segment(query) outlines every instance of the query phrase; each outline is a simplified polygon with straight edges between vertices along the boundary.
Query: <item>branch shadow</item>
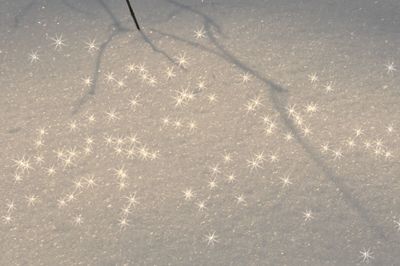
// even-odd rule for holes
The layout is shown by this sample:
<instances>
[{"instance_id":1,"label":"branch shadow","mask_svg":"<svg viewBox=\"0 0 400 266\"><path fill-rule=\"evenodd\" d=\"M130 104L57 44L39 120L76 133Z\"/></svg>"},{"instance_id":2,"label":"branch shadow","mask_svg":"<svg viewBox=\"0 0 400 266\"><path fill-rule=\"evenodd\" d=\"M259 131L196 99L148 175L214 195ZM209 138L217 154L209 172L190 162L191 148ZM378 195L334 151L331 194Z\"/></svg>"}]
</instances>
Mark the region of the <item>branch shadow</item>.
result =
<instances>
[{"instance_id":1,"label":"branch shadow","mask_svg":"<svg viewBox=\"0 0 400 266\"><path fill-rule=\"evenodd\" d=\"M383 229L373 218L359 200L352 196L352 191L345 183L341 177L337 176L331 168L322 160L317 151L310 142L302 138L293 121L287 117L285 108L287 101L287 94L288 90L271 80L266 78L256 70L247 65L229 51L218 41L213 32L214 27L218 33L219 27L213 26L217 24L203 13L192 8L184 4L178 3L173 0L167 0L168 2L186 10L199 15L203 18L205 31L211 43L215 46L216 50L207 47L201 44L195 43L175 35L152 29L157 33L181 42L206 52L211 53L223 59L227 62L234 65L243 71L248 72L259 80L263 82L268 89L269 97L283 124L287 128L292 132L296 140L311 160L331 183L333 183L340 192L346 204L352 208L372 231L382 240L387 240L392 237L386 235Z\"/></svg>"},{"instance_id":2,"label":"branch shadow","mask_svg":"<svg viewBox=\"0 0 400 266\"><path fill-rule=\"evenodd\" d=\"M97 57L96 57L94 69L92 73L93 81L88 91L80 98L73 104L72 116L78 113L84 104L88 102L90 98L96 94L96 91L99 78L99 71L101 64L102 59L106 49L109 44L115 36L121 33L121 32L116 31L109 35L107 40L100 45Z\"/></svg>"},{"instance_id":3,"label":"branch shadow","mask_svg":"<svg viewBox=\"0 0 400 266\"><path fill-rule=\"evenodd\" d=\"M177 9L173 10L164 18L151 20L151 23L155 24L159 24L168 22L174 17L178 15L181 11L181 9Z\"/></svg>"},{"instance_id":4,"label":"branch shadow","mask_svg":"<svg viewBox=\"0 0 400 266\"><path fill-rule=\"evenodd\" d=\"M88 11L84 10L81 9L77 7L71 3L67 0L62 0L62 3L66 6L72 10L85 15L87 16L94 17L95 14L92 13Z\"/></svg>"},{"instance_id":5,"label":"branch shadow","mask_svg":"<svg viewBox=\"0 0 400 266\"><path fill-rule=\"evenodd\" d=\"M18 28L19 28L21 21L26 15L33 7L37 2L37 0L33 0L26 5L15 15L14 19L14 23L12 27L13 29L14 27L14 31Z\"/></svg>"},{"instance_id":6,"label":"branch shadow","mask_svg":"<svg viewBox=\"0 0 400 266\"><path fill-rule=\"evenodd\" d=\"M169 55L164 51L158 48L145 33L142 29L141 31L139 31L140 36L142 37L143 41L149 45L153 51L164 56L167 60L173 64L177 65L176 61Z\"/></svg>"},{"instance_id":7,"label":"branch shadow","mask_svg":"<svg viewBox=\"0 0 400 266\"><path fill-rule=\"evenodd\" d=\"M88 91L73 104L72 111L72 115L77 114L83 106L88 102L90 98L96 94L97 86L99 78L101 63L103 56L108 46L115 36L129 31L129 29L122 27L120 22L111 11L108 7L103 0L98 0L98 2L108 15L112 21L109 28L115 27L115 30L111 33L109 35L106 41L102 43L100 47L95 61L95 65L92 73L93 81Z\"/></svg>"},{"instance_id":8,"label":"branch shadow","mask_svg":"<svg viewBox=\"0 0 400 266\"><path fill-rule=\"evenodd\" d=\"M93 82L88 91L73 104L72 111L72 115L77 114L84 105L88 102L90 98L96 94L98 83L101 64L102 59L105 52L108 46L115 36L129 32L131 32L131 29L123 27L121 23L103 0L97 0L100 5L105 11L108 15L112 22L109 28L115 27L112 33L110 33L106 41L102 43L99 49L95 62L93 73L92 72ZM150 46L153 51L163 56L170 62L177 65L174 59L166 52L156 46L143 30L138 32L144 42Z\"/></svg>"},{"instance_id":9,"label":"branch shadow","mask_svg":"<svg viewBox=\"0 0 400 266\"><path fill-rule=\"evenodd\" d=\"M223 33L220 26L211 18L205 14L197 10L186 4L181 3L174 0L166 0L166 2L167 2L174 5L183 10L185 10L198 15L202 17L205 22L209 24L215 28L217 33L222 35Z\"/></svg>"}]
</instances>

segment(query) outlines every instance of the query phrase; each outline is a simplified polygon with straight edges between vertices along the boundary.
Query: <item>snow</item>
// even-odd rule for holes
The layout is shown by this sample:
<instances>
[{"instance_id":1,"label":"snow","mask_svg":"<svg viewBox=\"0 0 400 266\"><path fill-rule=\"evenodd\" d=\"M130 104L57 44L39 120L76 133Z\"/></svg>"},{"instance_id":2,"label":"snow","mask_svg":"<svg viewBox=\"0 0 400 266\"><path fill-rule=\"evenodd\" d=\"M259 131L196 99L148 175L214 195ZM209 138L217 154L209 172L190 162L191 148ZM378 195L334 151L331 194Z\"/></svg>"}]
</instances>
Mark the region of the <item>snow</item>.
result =
<instances>
[{"instance_id":1,"label":"snow","mask_svg":"<svg viewBox=\"0 0 400 266\"><path fill-rule=\"evenodd\" d=\"M396 0L301 0L193 0L189 1L167 0L132 1L142 32L137 31L124 1L77 0L0 0L0 203L1 265L364 265L398 265L400 260L399 157L399 45L400 3Z\"/></svg>"}]
</instances>

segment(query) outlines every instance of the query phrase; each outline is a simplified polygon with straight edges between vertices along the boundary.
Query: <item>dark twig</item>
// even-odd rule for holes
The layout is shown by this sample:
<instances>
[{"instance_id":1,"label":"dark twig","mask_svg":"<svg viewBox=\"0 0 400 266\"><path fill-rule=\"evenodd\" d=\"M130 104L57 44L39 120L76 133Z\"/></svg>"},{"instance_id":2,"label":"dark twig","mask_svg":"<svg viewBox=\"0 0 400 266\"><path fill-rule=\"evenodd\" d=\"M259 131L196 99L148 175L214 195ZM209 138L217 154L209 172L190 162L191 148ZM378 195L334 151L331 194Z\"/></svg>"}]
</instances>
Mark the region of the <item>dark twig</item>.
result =
<instances>
[{"instance_id":1,"label":"dark twig","mask_svg":"<svg viewBox=\"0 0 400 266\"><path fill-rule=\"evenodd\" d=\"M137 28L140 31L141 30L135 15L132 7L129 0L126 0L128 6L132 17L135 23Z\"/></svg>"}]
</instances>

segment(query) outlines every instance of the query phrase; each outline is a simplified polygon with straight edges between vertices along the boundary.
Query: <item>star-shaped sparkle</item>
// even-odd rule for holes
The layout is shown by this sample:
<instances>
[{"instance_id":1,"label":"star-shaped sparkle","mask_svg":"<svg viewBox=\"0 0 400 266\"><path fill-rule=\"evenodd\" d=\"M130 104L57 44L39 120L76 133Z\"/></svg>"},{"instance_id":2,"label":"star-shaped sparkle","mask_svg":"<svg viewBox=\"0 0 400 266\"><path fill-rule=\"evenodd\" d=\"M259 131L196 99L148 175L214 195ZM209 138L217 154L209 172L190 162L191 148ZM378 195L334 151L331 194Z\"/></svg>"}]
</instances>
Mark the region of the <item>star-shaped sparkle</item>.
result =
<instances>
[{"instance_id":1,"label":"star-shaped sparkle","mask_svg":"<svg viewBox=\"0 0 400 266\"><path fill-rule=\"evenodd\" d=\"M61 50L65 45L66 47L65 40L63 40L63 38L62 33L61 35L57 35L54 37L50 39L54 42L52 43L56 51L57 50Z\"/></svg>"},{"instance_id":2,"label":"star-shaped sparkle","mask_svg":"<svg viewBox=\"0 0 400 266\"><path fill-rule=\"evenodd\" d=\"M179 54L176 58L177 63L180 67L185 68L187 67L189 63L185 53L180 53L182 54Z\"/></svg>"},{"instance_id":3,"label":"star-shaped sparkle","mask_svg":"<svg viewBox=\"0 0 400 266\"><path fill-rule=\"evenodd\" d=\"M219 242L218 237L215 232L211 233L210 233L206 235L205 236L205 240L207 241L207 245L209 246L213 246L215 243Z\"/></svg>"},{"instance_id":4,"label":"star-shaped sparkle","mask_svg":"<svg viewBox=\"0 0 400 266\"><path fill-rule=\"evenodd\" d=\"M390 74L396 71L397 71L396 67L394 63L395 62L391 62L385 65L387 73L388 74Z\"/></svg>"},{"instance_id":5,"label":"star-shaped sparkle","mask_svg":"<svg viewBox=\"0 0 400 266\"><path fill-rule=\"evenodd\" d=\"M85 41L86 47L89 53L92 53L99 49L99 48L96 43L96 41L94 38L93 40L86 42Z\"/></svg>"},{"instance_id":6,"label":"star-shaped sparkle","mask_svg":"<svg viewBox=\"0 0 400 266\"><path fill-rule=\"evenodd\" d=\"M313 215L312 211L310 210L305 210L307 211L303 212L303 215L304 221L309 221L314 218Z\"/></svg>"},{"instance_id":7,"label":"star-shaped sparkle","mask_svg":"<svg viewBox=\"0 0 400 266\"><path fill-rule=\"evenodd\" d=\"M200 39L205 37L205 33L207 32L204 31L204 27L201 27L201 28L195 31L195 37L196 39Z\"/></svg>"},{"instance_id":8,"label":"star-shaped sparkle","mask_svg":"<svg viewBox=\"0 0 400 266\"><path fill-rule=\"evenodd\" d=\"M35 62L39 61L38 51L32 51L29 55L29 59L31 63L35 63Z\"/></svg>"},{"instance_id":9,"label":"star-shaped sparkle","mask_svg":"<svg viewBox=\"0 0 400 266\"><path fill-rule=\"evenodd\" d=\"M360 252L361 256L360 256L363 262L368 263L369 263L370 260L374 259L373 254L373 252L369 249L365 249L365 248L361 251Z\"/></svg>"},{"instance_id":10,"label":"star-shaped sparkle","mask_svg":"<svg viewBox=\"0 0 400 266\"><path fill-rule=\"evenodd\" d=\"M194 197L194 193L191 188L189 188L183 191L185 200L190 200Z\"/></svg>"}]
</instances>

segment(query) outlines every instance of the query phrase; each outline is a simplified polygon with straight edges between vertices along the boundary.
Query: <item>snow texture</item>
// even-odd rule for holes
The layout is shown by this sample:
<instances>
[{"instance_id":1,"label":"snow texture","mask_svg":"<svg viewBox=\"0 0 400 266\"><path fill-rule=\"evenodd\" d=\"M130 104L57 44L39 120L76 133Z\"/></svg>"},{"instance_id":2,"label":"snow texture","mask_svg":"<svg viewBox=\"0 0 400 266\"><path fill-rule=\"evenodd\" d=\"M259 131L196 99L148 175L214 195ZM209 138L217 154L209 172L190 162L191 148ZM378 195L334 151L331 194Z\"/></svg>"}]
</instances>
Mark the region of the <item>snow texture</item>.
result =
<instances>
[{"instance_id":1,"label":"snow texture","mask_svg":"<svg viewBox=\"0 0 400 266\"><path fill-rule=\"evenodd\" d=\"M1 265L400 265L400 171L399 156L400 73L396 70L400 62L400 2L396 0L163 0L131 1L142 30L138 32L124 0L0 0L0 237Z\"/></svg>"}]
</instances>

